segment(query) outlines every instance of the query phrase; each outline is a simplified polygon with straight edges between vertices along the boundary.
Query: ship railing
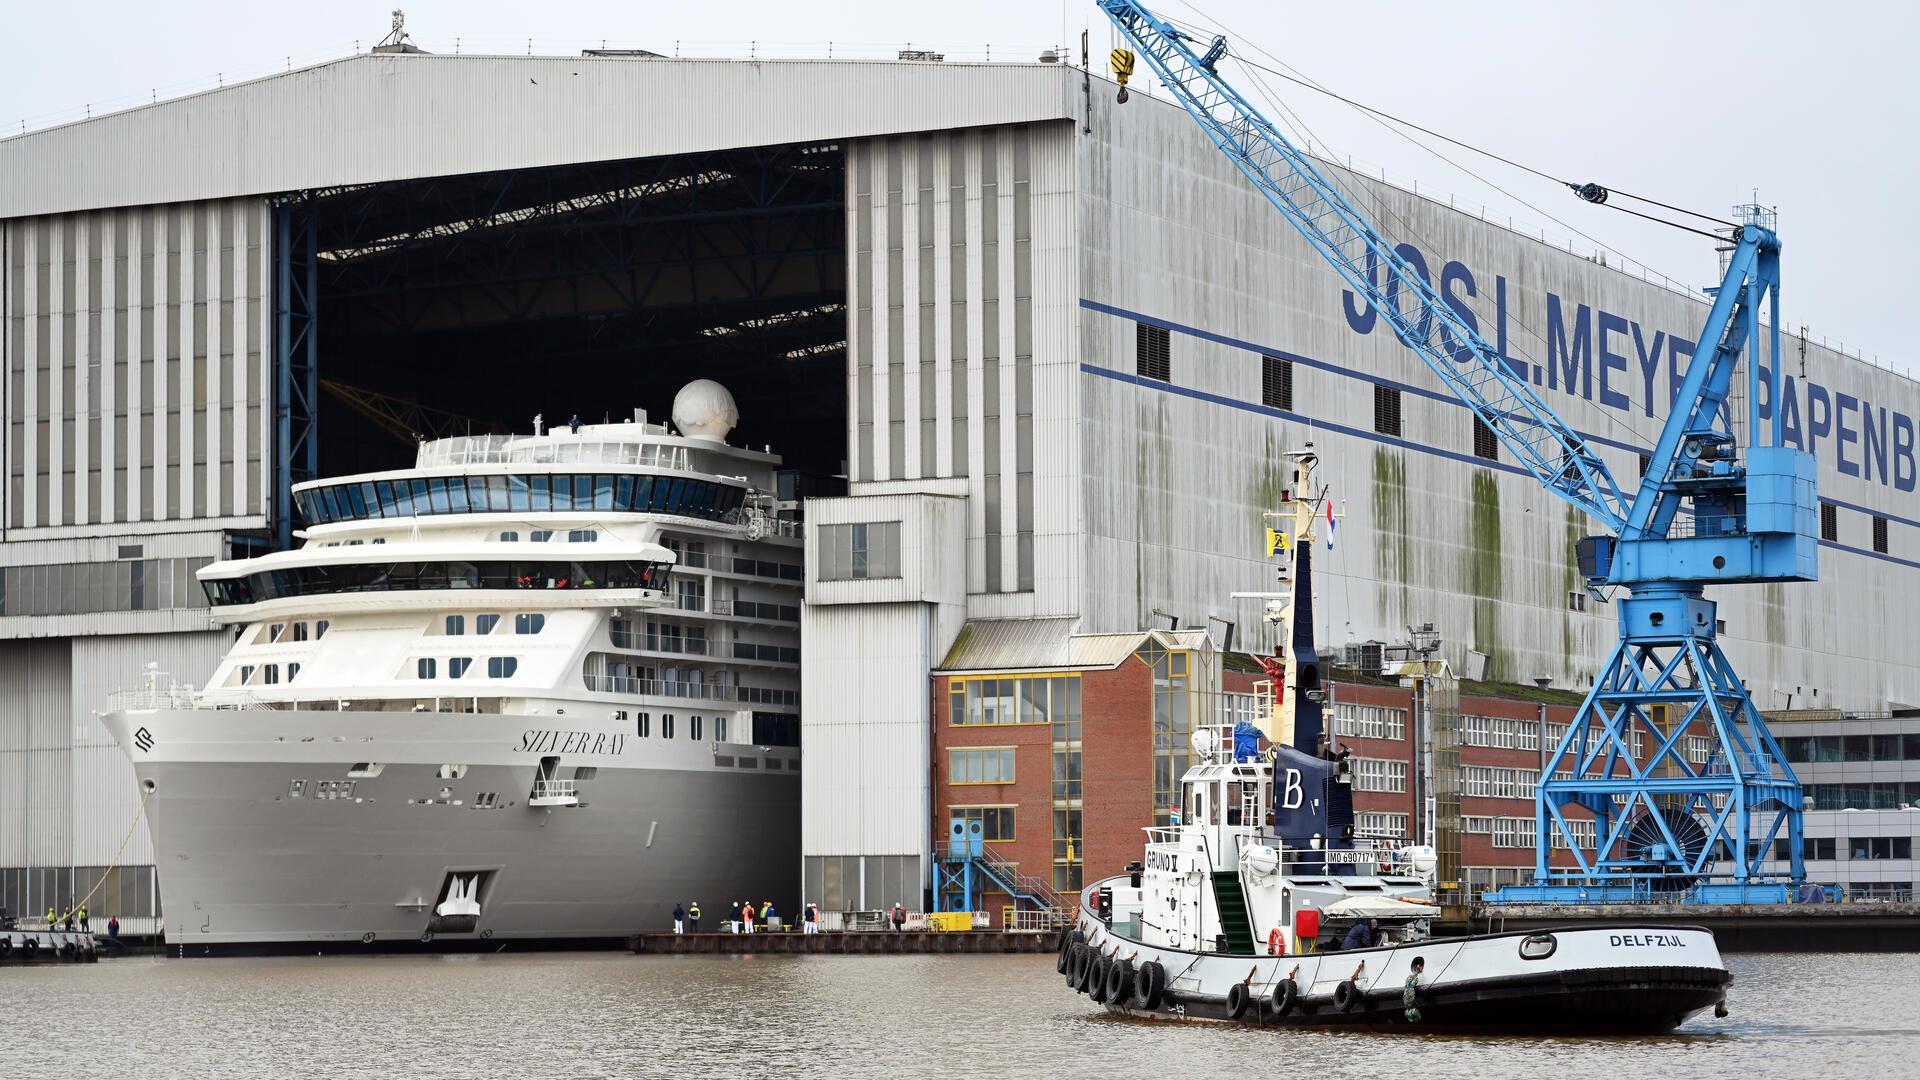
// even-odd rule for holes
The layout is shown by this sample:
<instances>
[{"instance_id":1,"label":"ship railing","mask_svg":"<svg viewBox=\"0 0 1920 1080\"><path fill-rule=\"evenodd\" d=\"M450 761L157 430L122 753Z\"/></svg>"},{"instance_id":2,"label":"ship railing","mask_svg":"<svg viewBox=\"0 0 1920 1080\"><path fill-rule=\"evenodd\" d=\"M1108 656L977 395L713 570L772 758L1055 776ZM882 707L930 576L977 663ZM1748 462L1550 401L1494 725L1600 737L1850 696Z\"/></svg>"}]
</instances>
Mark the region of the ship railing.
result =
<instances>
[{"instance_id":1,"label":"ship railing","mask_svg":"<svg viewBox=\"0 0 1920 1080\"><path fill-rule=\"evenodd\" d=\"M690 460L687 448L637 441L633 438L606 438L590 435L561 437L553 436L478 435L447 438L421 444L416 456L416 468L469 466L479 464L594 464L647 466L687 472ZM660 436L665 431L635 427L634 436Z\"/></svg>"},{"instance_id":2,"label":"ship railing","mask_svg":"<svg viewBox=\"0 0 1920 1080\"><path fill-rule=\"evenodd\" d=\"M701 700L734 701L738 698L737 687L721 685L649 679L630 676L583 674L586 689L597 692Z\"/></svg>"},{"instance_id":3,"label":"ship railing","mask_svg":"<svg viewBox=\"0 0 1920 1080\"><path fill-rule=\"evenodd\" d=\"M265 710L275 706L244 690L197 690L190 686L171 686L167 687L145 687L112 692L108 696L109 712L202 709Z\"/></svg>"},{"instance_id":4,"label":"ship railing","mask_svg":"<svg viewBox=\"0 0 1920 1080\"><path fill-rule=\"evenodd\" d=\"M1056 931L1072 924L1073 920L1071 913L1058 907L1043 909L1027 909L1015 908L1004 913L1003 929L1008 932L1042 933Z\"/></svg>"}]
</instances>

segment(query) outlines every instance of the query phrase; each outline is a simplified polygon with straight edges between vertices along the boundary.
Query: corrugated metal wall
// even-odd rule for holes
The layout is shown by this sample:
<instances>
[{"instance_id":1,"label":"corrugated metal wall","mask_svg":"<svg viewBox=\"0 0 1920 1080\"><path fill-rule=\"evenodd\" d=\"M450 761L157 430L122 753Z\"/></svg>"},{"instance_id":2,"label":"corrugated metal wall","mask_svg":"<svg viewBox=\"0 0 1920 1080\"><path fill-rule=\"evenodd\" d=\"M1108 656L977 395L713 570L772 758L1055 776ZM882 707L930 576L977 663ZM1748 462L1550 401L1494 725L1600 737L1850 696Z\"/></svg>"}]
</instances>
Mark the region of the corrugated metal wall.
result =
<instances>
[{"instance_id":1,"label":"corrugated metal wall","mask_svg":"<svg viewBox=\"0 0 1920 1080\"><path fill-rule=\"evenodd\" d=\"M1572 545L1591 526L1510 463L1475 458L1472 417L1343 284L1175 107L1147 98L1121 108L1097 101L1093 136L1082 141L1082 345L1087 527L1084 630L1120 630L1148 624L1156 607L1195 623L1212 613L1237 620L1242 643L1264 640L1256 609L1226 596L1270 584L1258 513L1273 506L1282 482L1280 453L1314 440L1342 518L1332 551L1317 551L1322 643L1405 638L1407 623L1434 622L1456 664L1472 649L1490 655L1492 676L1523 683L1538 673L1581 687L1615 637L1613 610L1597 604L1580 611ZM1716 589L1734 658L1763 708L1833 704L1864 709L1920 700L1920 662L1907 646L1905 602L1920 579L1920 497L1915 494L1914 418L1920 417L1920 383L1788 338L1786 414L1821 458L1821 497L1837 502L1839 537L1822 547L1820 583ZM1621 483L1634 484L1706 312L1699 297L1666 289L1396 188L1341 175L1390 239L1409 245L1443 293L1472 313L1482 334L1528 363L1543 398L1594 441ZM1166 383L1135 376L1135 331L1140 320L1170 329L1172 378ZM1292 360L1292 411L1264 403L1263 354ZM1376 431L1375 385L1398 390L1401 435ZM1887 518L1889 553L1872 551L1872 516ZM1715 276L1711 243L1701 242L1697 278ZM1785 296L1792 297L1791 223L1786 223Z\"/></svg>"},{"instance_id":2,"label":"corrugated metal wall","mask_svg":"<svg viewBox=\"0 0 1920 1080\"><path fill-rule=\"evenodd\" d=\"M105 866L127 842L119 862L128 868L153 864L151 841L143 826L128 836L140 803L132 766L94 716L106 708L109 693L138 685L146 664L153 661L182 682L197 684L213 671L231 638L224 630L199 632L77 638L40 638L0 642L0 868Z\"/></svg>"},{"instance_id":3,"label":"corrugated metal wall","mask_svg":"<svg viewBox=\"0 0 1920 1080\"><path fill-rule=\"evenodd\" d=\"M0 489L0 512L13 540L107 534L137 523L166 523L168 527L264 526L268 497L265 466L269 412L269 211L263 201L242 199L19 219L4 222L4 282L0 282L0 317L6 324L6 485Z\"/></svg>"},{"instance_id":4,"label":"corrugated metal wall","mask_svg":"<svg viewBox=\"0 0 1920 1080\"><path fill-rule=\"evenodd\" d=\"M1010 615L1072 612L1079 504L1073 496L1078 448L1072 425L1076 387L1072 345L1077 325L1073 291L1075 240L1073 124L1065 122L929 133L853 142L848 150L850 474L858 494L862 483L963 478L970 501L967 588L980 594L1032 594L997 602Z\"/></svg>"}]
</instances>

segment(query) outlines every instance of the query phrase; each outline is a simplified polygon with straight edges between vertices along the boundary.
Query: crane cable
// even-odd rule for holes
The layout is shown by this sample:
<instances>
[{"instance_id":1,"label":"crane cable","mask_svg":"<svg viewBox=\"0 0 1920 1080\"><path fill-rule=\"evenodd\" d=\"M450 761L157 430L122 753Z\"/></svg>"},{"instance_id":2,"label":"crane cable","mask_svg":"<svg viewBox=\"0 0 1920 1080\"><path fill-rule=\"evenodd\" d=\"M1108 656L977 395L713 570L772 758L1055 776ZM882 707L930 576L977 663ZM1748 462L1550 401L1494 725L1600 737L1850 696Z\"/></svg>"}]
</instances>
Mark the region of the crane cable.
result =
<instances>
[{"instance_id":1,"label":"crane cable","mask_svg":"<svg viewBox=\"0 0 1920 1080\"><path fill-rule=\"evenodd\" d=\"M83 898L68 910L77 911L85 908L88 903L106 882L111 874L117 867L144 813L145 808L153 793L154 788L148 788L144 793L135 815L119 847L95 884Z\"/></svg>"},{"instance_id":2,"label":"crane cable","mask_svg":"<svg viewBox=\"0 0 1920 1080\"><path fill-rule=\"evenodd\" d=\"M1235 58L1242 64L1330 98L1384 121L1417 131L1567 188L1583 199L1633 216L1722 242L1726 236L1610 203L1607 197L1616 195L1706 221L1725 228L1739 228L1738 224L1720 217L1691 210L1644 196L1591 183L1576 183L1349 98L1301 76L1261 64L1242 53L1235 53ZM1166 21L1193 33L1206 34L1214 31L1168 17ZM1518 198L1481 177L1476 177L1510 197ZM1253 49L1281 63L1277 58L1254 44ZM1194 7L1195 11L1205 17L1205 13Z\"/></svg>"}]
</instances>

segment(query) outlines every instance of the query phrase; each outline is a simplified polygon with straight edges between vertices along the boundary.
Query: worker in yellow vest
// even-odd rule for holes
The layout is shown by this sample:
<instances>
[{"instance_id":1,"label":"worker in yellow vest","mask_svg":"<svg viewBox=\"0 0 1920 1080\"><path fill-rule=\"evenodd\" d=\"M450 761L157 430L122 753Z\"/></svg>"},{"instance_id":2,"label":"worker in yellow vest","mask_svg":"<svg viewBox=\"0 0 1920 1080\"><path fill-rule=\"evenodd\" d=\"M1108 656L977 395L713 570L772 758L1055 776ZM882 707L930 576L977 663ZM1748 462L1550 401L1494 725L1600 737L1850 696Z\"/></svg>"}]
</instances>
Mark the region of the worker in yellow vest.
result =
<instances>
[{"instance_id":1,"label":"worker in yellow vest","mask_svg":"<svg viewBox=\"0 0 1920 1080\"><path fill-rule=\"evenodd\" d=\"M78 911L78 916L79 928L83 931L90 932L90 926L89 913L87 907L83 904Z\"/></svg>"},{"instance_id":2,"label":"worker in yellow vest","mask_svg":"<svg viewBox=\"0 0 1920 1080\"><path fill-rule=\"evenodd\" d=\"M46 921L49 930L57 929L56 911L55 907L50 905L47 910L46 915Z\"/></svg>"}]
</instances>

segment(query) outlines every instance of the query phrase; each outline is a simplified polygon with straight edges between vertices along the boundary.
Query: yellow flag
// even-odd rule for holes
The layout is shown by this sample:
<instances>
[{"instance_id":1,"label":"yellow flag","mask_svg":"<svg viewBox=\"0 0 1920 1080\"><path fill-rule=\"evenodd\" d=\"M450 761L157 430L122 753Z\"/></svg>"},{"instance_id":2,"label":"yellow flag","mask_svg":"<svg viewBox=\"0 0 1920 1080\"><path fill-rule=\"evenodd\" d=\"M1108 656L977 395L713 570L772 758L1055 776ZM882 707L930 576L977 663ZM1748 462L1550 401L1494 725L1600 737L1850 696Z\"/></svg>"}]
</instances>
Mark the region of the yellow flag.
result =
<instances>
[{"instance_id":1,"label":"yellow flag","mask_svg":"<svg viewBox=\"0 0 1920 1080\"><path fill-rule=\"evenodd\" d=\"M1271 557L1279 550L1281 533L1272 528L1267 528L1265 532L1266 536L1266 554Z\"/></svg>"}]
</instances>

